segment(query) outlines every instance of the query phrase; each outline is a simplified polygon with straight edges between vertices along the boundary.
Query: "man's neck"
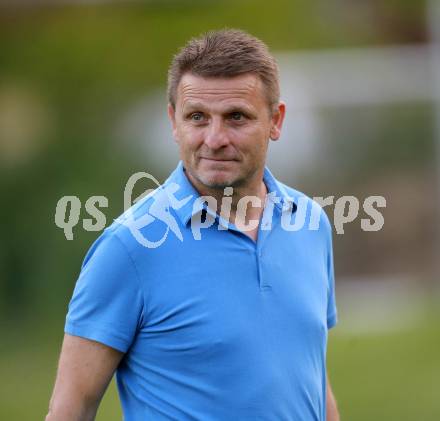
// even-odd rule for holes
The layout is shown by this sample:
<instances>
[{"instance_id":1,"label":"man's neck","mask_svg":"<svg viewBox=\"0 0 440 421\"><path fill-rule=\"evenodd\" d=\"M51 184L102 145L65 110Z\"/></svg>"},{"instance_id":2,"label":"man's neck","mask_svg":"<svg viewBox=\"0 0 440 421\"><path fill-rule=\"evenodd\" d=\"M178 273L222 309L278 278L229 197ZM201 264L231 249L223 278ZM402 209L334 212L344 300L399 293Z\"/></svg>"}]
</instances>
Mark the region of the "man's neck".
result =
<instances>
[{"instance_id":1,"label":"man's neck","mask_svg":"<svg viewBox=\"0 0 440 421\"><path fill-rule=\"evenodd\" d=\"M243 187L239 186L232 189L232 194L225 195L225 188L210 188L199 183L185 171L186 175L188 179L201 196L207 196L212 197L216 200L217 208L212 210L228 222L240 227L247 226L250 221L260 221L263 211L268 190L262 178L257 182L255 186L249 185ZM231 202L230 209L225 215L221 207L223 202L227 196ZM255 241L256 241L259 223L254 229L244 231ZM241 199L245 199L244 201L240 202Z\"/></svg>"}]
</instances>

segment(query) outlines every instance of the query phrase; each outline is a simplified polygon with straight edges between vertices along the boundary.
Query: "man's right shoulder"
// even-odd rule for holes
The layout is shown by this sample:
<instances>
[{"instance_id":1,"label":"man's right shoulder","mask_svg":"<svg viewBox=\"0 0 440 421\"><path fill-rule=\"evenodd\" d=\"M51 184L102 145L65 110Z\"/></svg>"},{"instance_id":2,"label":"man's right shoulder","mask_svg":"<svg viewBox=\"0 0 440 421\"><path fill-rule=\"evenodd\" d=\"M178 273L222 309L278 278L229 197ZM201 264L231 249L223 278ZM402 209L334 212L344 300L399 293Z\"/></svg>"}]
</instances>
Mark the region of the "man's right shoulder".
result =
<instances>
[{"instance_id":1,"label":"man's right shoulder","mask_svg":"<svg viewBox=\"0 0 440 421\"><path fill-rule=\"evenodd\" d=\"M88 256L92 255L98 247L103 248L112 247L112 244L118 243L126 249L129 254L136 251L142 244L141 238L155 238L160 237L167 225L161 219L162 213L167 213L170 205L168 197L163 187L161 186L152 191L145 196L140 198L113 221L94 241L87 253L84 263L86 262ZM154 209L151 208L154 203Z\"/></svg>"},{"instance_id":2,"label":"man's right shoulder","mask_svg":"<svg viewBox=\"0 0 440 421\"><path fill-rule=\"evenodd\" d=\"M161 235L166 224L163 222L170 206L169 198L163 186L160 186L143 197L139 199L114 220L112 224L105 229L106 235L112 235L117 237L129 250L140 245L138 235L154 238Z\"/></svg>"},{"instance_id":3,"label":"man's right shoulder","mask_svg":"<svg viewBox=\"0 0 440 421\"><path fill-rule=\"evenodd\" d=\"M319 221L323 222L322 228L326 231L332 232L331 222L327 213L318 201L303 192L296 189L281 182L277 180L278 185L283 192L298 206L301 201L303 202L302 205L308 210L307 217L310 218L310 214L312 211L312 209L320 216ZM318 224L318 228L320 228L322 224Z\"/></svg>"}]
</instances>

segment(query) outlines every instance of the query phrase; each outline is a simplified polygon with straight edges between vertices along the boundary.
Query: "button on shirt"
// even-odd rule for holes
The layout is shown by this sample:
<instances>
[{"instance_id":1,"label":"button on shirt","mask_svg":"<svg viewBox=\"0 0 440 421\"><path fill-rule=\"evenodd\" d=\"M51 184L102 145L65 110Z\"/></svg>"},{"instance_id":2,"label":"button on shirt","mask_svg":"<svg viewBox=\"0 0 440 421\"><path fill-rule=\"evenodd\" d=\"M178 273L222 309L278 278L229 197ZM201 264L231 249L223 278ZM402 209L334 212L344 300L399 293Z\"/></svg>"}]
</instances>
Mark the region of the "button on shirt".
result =
<instances>
[{"instance_id":1,"label":"button on shirt","mask_svg":"<svg viewBox=\"0 0 440 421\"><path fill-rule=\"evenodd\" d=\"M66 333L97 341L125 353L117 371L117 384L125 420L229 421L233 420L296 421L325 420L326 390L326 351L328 330L336 323L331 230L327 216L317 204L303 194L277 181L266 167L264 176L268 194L256 241L216 214L204 202L187 178L181 163L160 188L134 205L103 232L87 253L69 307L65 328Z\"/></svg>"}]
</instances>

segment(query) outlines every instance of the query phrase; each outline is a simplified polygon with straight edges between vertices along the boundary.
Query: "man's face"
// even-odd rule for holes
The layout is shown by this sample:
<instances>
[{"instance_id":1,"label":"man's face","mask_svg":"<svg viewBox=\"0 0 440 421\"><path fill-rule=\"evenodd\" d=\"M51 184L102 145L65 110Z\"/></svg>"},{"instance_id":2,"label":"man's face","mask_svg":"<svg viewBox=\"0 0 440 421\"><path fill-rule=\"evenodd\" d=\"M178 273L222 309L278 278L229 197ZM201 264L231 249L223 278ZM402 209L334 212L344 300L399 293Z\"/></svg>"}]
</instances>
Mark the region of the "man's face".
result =
<instances>
[{"instance_id":1,"label":"man's face","mask_svg":"<svg viewBox=\"0 0 440 421\"><path fill-rule=\"evenodd\" d=\"M269 109L262 82L259 77L253 74L246 74L230 78L205 78L186 73L178 85L175 111L170 104L168 110L173 126L173 134L179 146L181 158L189 178L198 190L215 189L222 189L227 186L252 188L261 184L269 138L275 140L279 137L285 109L281 102L273 112Z\"/></svg>"}]
</instances>

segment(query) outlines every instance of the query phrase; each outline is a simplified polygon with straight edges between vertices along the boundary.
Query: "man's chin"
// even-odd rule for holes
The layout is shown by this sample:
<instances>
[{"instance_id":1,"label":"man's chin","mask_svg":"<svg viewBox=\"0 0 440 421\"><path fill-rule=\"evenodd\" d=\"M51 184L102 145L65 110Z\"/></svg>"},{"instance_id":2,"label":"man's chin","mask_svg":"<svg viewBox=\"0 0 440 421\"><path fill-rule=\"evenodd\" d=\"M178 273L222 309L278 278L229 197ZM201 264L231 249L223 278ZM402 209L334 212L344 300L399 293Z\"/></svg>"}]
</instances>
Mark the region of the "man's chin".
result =
<instances>
[{"instance_id":1,"label":"man's chin","mask_svg":"<svg viewBox=\"0 0 440 421\"><path fill-rule=\"evenodd\" d=\"M201 174L198 178L201 183L207 187L211 189L223 189L227 187L234 187L240 184L239 177L228 174Z\"/></svg>"},{"instance_id":2,"label":"man's chin","mask_svg":"<svg viewBox=\"0 0 440 421\"><path fill-rule=\"evenodd\" d=\"M193 183L195 187L217 190L222 190L227 187L238 187L246 183L246 177L236 168L202 168L196 168L193 166L186 171L189 178Z\"/></svg>"}]
</instances>

